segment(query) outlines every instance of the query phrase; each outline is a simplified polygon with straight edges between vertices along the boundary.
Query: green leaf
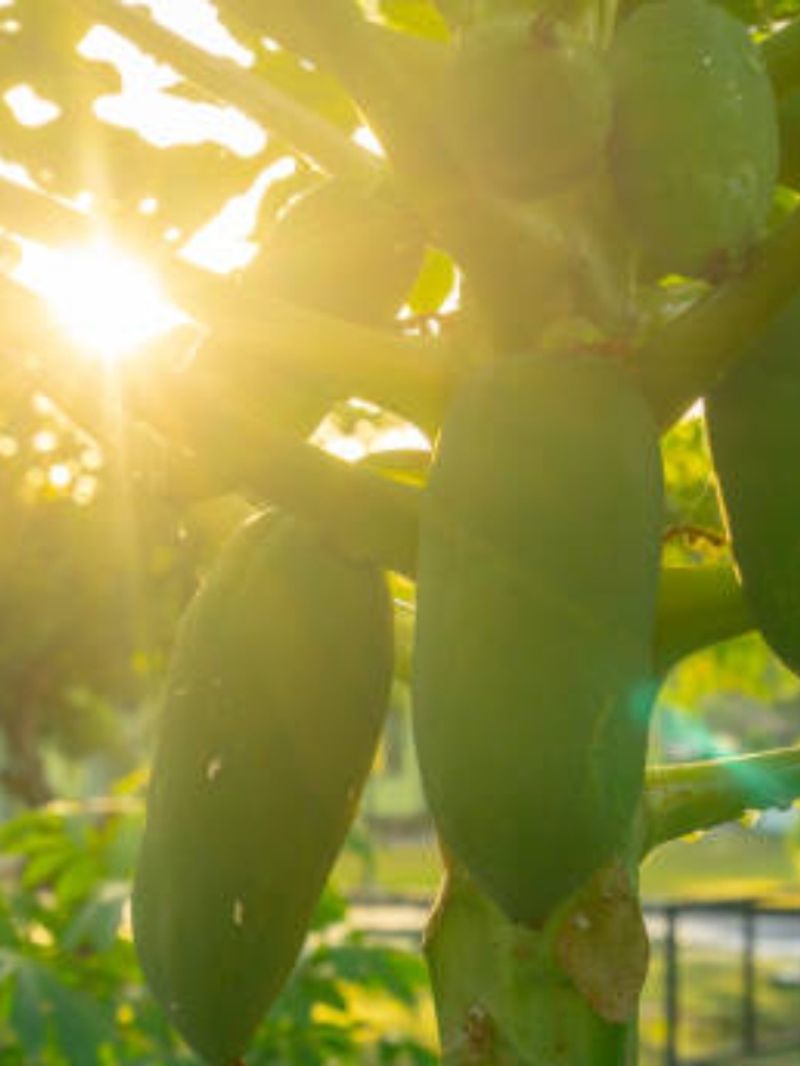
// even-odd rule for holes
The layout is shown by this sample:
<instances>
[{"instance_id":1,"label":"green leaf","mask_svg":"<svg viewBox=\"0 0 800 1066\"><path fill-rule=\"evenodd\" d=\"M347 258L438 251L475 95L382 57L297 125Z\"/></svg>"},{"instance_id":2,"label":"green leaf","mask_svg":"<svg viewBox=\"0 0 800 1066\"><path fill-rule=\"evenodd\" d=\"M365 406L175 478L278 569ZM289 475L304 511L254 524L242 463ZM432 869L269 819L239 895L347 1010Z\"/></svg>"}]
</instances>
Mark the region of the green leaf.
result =
<instances>
[{"instance_id":1,"label":"green leaf","mask_svg":"<svg viewBox=\"0 0 800 1066\"><path fill-rule=\"evenodd\" d=\"M448 25L439 8L446 5L437 5L428 0L380 0L378 7L380 16L391 27L414 35L435 40L446 41L449 37Z\"/></svg>"},{"instance_id":2,"label":"green leaf","mask_svg":"<svg viewBox=\"0 0 800 1066\"><path fill-rule=\"evenodd\" d=\"M445 252L436 248L428 248L418 276L408 298L408 303L413 315L433 315L439 312L447 297L451 294L456 278L455 268L452 258Z\"/></svg>"},{"instance_id":3,"label":"green leaf","mask_svg":"<svg viewBox=\"0 0 800 1066\"><path fill-rule=\"evenodd\" d=\"M67 951L73 951L81 947L88 947L101 952L110 949L115 942L122 917L123 909L129 897L130 887L127 882L106 882L100 884L96 891L68 925L61 938L61 947Z\"/></svg>"},{"instance_id":4,"label":"green leaf","mask_svg":"<svg viewBox=\"0 0 800 1066\"><path fill-rule=\"evenodd\" d=\"M38 1060L47 1038L47 1014L43 1008L42 995L39 980L40 973L39 968L26 962L17 967L9 1022L31 1062Z\"/></svg>"},{"instance_id":5,"label":"green leaf","mask_svg":"<svg viewBox=\"0 0 800 1066\"><path fill-rule=\"evenodd\" d=\"M57 1044L64 1054L70 1066L100 1066L100 1048L113 1038L109 1008L100 1006L91 996L67 986L51 973L41 970L39 980L41 990L51 1013Z\"/></svg>"}]
</instances>

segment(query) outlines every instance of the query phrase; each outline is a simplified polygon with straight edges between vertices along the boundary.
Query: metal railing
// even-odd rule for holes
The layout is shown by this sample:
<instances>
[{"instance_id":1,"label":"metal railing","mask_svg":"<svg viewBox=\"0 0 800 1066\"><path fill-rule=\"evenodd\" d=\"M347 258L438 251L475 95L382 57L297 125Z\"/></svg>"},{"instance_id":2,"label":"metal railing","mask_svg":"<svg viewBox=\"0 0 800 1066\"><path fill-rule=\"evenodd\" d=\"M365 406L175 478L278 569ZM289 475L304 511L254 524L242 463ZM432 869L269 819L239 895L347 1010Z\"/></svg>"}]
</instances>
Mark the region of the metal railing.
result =
<instances>
[{"instance_id":1,"label":"metal railing","mask_svg":"<svg viewBox=\"0 0 800 1066\"><path fill-rule=\"evenodd\" d=\"M683 915L701 913L739 917L741 945L739 953L740 997L738 1048L691 1061L695 1064L733 1062L742 1058L787 1049L787 1040L776 1047L763 1043L759 1029L759 1014L757 992L757 973L758 953L757 946L758 918L777 914L783 918L800 918L800 907L777 906L753 897L733 900L683 901L645 904L645 914L651 918L662 918L664 926L661 944L664 970L663 989L663 1006L665 1026L664 1066L676 1066L687 1061L679 1056L679 1036L682 1010L681 987L681 959L679 927ZM800 1024L795 1039L788 1047L796 1047L800 1063ZM800 939L797 944L800 955Z\"/></svg>"},{"instance_id":2,"label":"metal railing","mask_svg":"<svg viewBox=\"0 0 800 1066\"><path fill-rule=\"evenodd\" d=\"M745 1057L795 1048L800 1064L800 1018L794 1042L782 1041L779 1046L772 1046L765 1041L759 1027L758 979L758 924L760 917L779 916L785 919L800 919L800 906L784 906L753 898L718 900L646 901L644 908L656 950L660 950L664 970L662 994L664 1029L663 1066L694 1066L740 1062ZM684 917L698 914L710 917L717 915L738 920L738 950L733 949L740 985L737 1047L698 1058L687 1059L679 1055L679 1038L684 1008L682 993L682 949L679 926ZM389 938L408 941L418 939L429 907L428 901L402 896L382 895L378 897L361 897L353 900L355 923ZM792 931L800 964L800 920ZM687 943L689 951L696 946Z\"/></svg>"}]
</instances>

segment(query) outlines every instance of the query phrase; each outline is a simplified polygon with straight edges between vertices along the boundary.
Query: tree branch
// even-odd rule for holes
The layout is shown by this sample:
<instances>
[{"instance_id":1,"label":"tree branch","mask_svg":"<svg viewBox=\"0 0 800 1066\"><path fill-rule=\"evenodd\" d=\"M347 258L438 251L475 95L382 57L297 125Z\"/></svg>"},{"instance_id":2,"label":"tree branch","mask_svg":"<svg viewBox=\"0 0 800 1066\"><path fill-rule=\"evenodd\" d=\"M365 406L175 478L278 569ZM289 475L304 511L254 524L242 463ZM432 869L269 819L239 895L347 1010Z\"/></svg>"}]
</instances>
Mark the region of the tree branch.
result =
<instances>
[{"instance_id":1,"label":"tree branch","mask_svg":"<svg viewBox=\"0 0 800 1066\"><path fill-rule=\"evenodd\" d=\"M648 770L644 803L646 824L644 853L673 839L741 817L747 810L765 810L773 807L788 808L800 795L800 746L770 750L762 753L687 764L653 767Z\"/></svg>"},{"instance_id":2,"label":"tree branch","mask_svg":"<svg viewBox=\"0 0 800 1066\"><path fill-rule=\"evenodd\" d=\"M117 0L69 0L150 53L165 61L190 81L218 98L235 105L292 145L297 152L335 174L368 177L381 171L384 167L379 159L359 147L330 123L229 60L214 56L173 34L142 13L121 5Z\"/></svg>"},{"instance_id":3,"label":"tree branch","mask_svg":"<svg viewBox=\"0 0 800 1066\"><path fill-rule=\"evenodd\" d=\"M312 58L331 71L358 103L390 156L400 180L411 187L422 208L446 198L456 180L463 177L461 169L454 164L436 120L436 104L440 96L440 80L445 69L448 46L374 26L363 17L353 0L338 0L322 4L308 0L295 0L293 18L305 18L303 30L295 35L296 44L312 53ZM270 23L271 13L266 10L259 23L266 32Z\"/></svg>"},{"instance_id":4,"label":"tree branch","mask_svg":"<svg viewBox=\"0 0 800 1066\"><path fill-rule=\"evenodd\" d=\"M689 405L706 392L742 355L772 317L800 286L800 211L796 211L780 231L755 250L748 271L724 283L717 290L654 334L639 351L637 368L643 389L653 407L660 425L665 429L680 417Z\"/></svg>"},{"instance_id":5,"label":"tree branch","mask_svg":"<svg viewBox=\"0 0 800 1066\"><path fill-rule=\"evenodd\" d=\"M785 95L792 89L800 86L800 19L796 18L785 27L764 40L760 48L777 96Z\"/></svg>"},{"instance_id":6,"label":"tree branch","mask_svg":"<svg viewBox=\"0 0 800 1066\"><path fill-rule=\"evenodd\" d=\"M732 566L713 567L671 567L662 569L656 621L655 654L657 672L662 676L683 657L710 645L743 634L754 626L738 580Z\"/></svg>"}]
</instances>

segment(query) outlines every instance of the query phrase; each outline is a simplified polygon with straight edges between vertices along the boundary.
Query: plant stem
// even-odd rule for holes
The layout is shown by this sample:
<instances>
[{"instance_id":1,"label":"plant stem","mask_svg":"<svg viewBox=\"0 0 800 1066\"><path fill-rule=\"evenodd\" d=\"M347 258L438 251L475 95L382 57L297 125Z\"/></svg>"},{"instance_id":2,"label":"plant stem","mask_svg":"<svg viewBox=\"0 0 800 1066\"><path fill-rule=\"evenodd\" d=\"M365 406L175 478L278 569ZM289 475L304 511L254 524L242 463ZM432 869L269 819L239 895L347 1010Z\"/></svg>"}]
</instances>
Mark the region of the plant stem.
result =
<instances>
[{"instance_id":1,"label":"plant stem","mask_svg":"<svg viewBox=\"0 0 800 1066\"><path fill-rule=\"evenodd\" d=\"M711 567L671 567L662 569L656 623L655 653L656 669L659 675L663 675L680 659L709 645L743 634L754 626L738 580L732 567L727 566Z\"/></svg>"},{"instance_id":2,"label":"plant stem","mask_svg":"<svg viewBox=\"0 0 800 1066\"><path fill-rule=\"evenodd\" d=\"M644 803L646 828L644 853L675 838L741 817L747 810L763 810L773 807L788 808L800 795L800 747L786 747L761 753L679 765L649 768Z\"/></svg>"},{"instance_id":3,"label":"plant stem","mask_svg":"<svg viewBox=\"0 0 800 1066\"><path fill-rule=\"evenodd\" d=\"M755 250L747 272L733 278L653 335L639 351L638 371L644 392L649 397L660 425L665 429L678 419L693 401L704 394L743 354L771 318L800 286L800 211L796 211L780 231Z\"/></svg>"},{"instance_id":4,"label":"plant stem","mask_svg":"<svg viewBox=\"0 0 800 1066\"><path fill-rule=\"evenodd\" d=\"M454 386L457 374L453 359L439 340L419 340L343 320L278 300L265 300L259 309L251 308L250 316L238 314L234 301L222 319L216 316L210 342L234 353L237 362L284 373L313 389L314 382L324 383L326 391L345 399L353 395L378 404L409 418L429 434L434 434L441 422L447 397Z\"/></svg>"},{"instance_id":5,"label":"plant stem","mask_svg":"<svg viewBox=\"0 0 800 1066\"><path fill-rule=\"evenodd\" d=\"M463 870L449 866L425 936L425 953L431 977L440 1033L442 1063L451 1066L634 1066L636 1041L635 1022L620 1024L602 1019L580 995L558 963L554 943L564 914L560 913L542 929L536 930L513 924L479 890ZM558 861L554 855L541 861Z\"/></svg>"},{"instance_id":6,"label":"plant stem","mask_svg":"<svg viewBox=\"0 0 800 1066\"><path fill-rule=\"evenodd\" d=\"M321 60L350 92L385 147L401 182L407 183L428 202L446 200L454 179L461 175L454 165L436 121L439 81L448 49L425 40L409 39L390 31L376 31L361 16L355 3L319 4L304 0Z\"/></svg>"},{"instance_id":7,"label":"plant stem","mask_svg":"<svg viewBox=\"0 0 800 1066\"><path fill-rule=\"evenodd\" d=\"M198 379L171 386L163 380L127 392L133 409L164 434L194 452L201 473L207 473L217 492L239 489L310 520L348 556L369 559L386 568L409 576L415 572L419 491L345 463L273 427L244 409L239 397L231 398L216 380L206 390Z\"/></svg>"},{"instance_id":8,"label":"plant stem","mask_svg":"<svg viewBox=\"0 0 800 1066\"><path fill-rule=\"evenodd\" d=\"M761 51L776 93L779 97L800 86L800 19L796 18L782 29L765 39L761 46Z\"/></svg>"},{"instance_id":9,"label":"plant stem","mask_svg":"<svg viewBox=\"0 0 800 1066\"><path fill-rule=\"evenodd\" d=\"M382 161L361 148L332 125L285 94L273 88L262 79L254 76L231 61L211 55L160 26L152 19L113 0L69 0L158 58L168 63L191 82L215 96L238 107L285 140L300 154L333 173L367 178L383 170Z\"/></svg>"}]
</instances>

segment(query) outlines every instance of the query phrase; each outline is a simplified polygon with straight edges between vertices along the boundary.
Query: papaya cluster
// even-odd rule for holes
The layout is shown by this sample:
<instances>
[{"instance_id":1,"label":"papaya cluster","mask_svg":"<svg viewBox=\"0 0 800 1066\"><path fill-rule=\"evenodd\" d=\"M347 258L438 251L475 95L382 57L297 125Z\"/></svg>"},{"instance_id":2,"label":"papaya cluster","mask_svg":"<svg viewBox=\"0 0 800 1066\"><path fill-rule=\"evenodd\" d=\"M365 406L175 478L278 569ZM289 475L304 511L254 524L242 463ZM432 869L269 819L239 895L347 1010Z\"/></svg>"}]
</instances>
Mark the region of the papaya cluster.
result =
<instances>
[{"instance_id":1,"label":"papaya cluster","mask_svg":"<svg viewBox=\"0 0 800 1066\"><path fill-rule=\"evenodd\" d=\"M445 846L512 920L535 927L628 845L641 796L649 720L657 684L655 621L663 511L658 427L630 368L616 358L561 349L507 353L461 384L447 412L422 499L413 677L415 738L426 794ZM137 948L149 983L175 1026L211 1066L234 1066L298 958L316 901L350 824L381 730L393 668L390 600L379 568L347 558L299 519L267 511L245 525L223 549L185 614L172 654L132 905ZM764 64L743 23L708 0L650 0L625 13L606 48L554 17L494 18L466 31L449 51L441 86L447 143L482 193L520 204L548 201L568 189L608 181L643 278L733 270L764 231L781 162L777 105ZM790 664L800 668L797 586L800 501L792 459L800 445L791 415L800 401L800 322L796 306L776 321L750 358L708 398L712 442L746 589L767 636ZM418 273L426 242L420 222L383 186L332 178L288 206L264 236L262 254L241 284L250 306L272 297L375 328L390 324ZM244 392L268 398L274 418L307 435L337 396L299 388L269 366L212 346L206 364ZM764 462L777 472L767 489L759 474Z\"/></svg>"},{"instance_id":2,"label":"papaya cluster","mask_svg":"<svg viewBox=\"0 0 800 1066\"><path fill-rule=\"evenodd\" d=\"M763 235L780 163L777 107L766 68L742 21L710 0L655 0L638 5L619 22L609 47L601 49L549 14L514 16L485 21L465 32L452 58L445 112L455 151L482 187L499 196L530 202L608 178L614 191L615 208L636 248L641 276L656 277L671 273L711 276L738 268L750 247Z\"/></svg>"}]
</instances>

